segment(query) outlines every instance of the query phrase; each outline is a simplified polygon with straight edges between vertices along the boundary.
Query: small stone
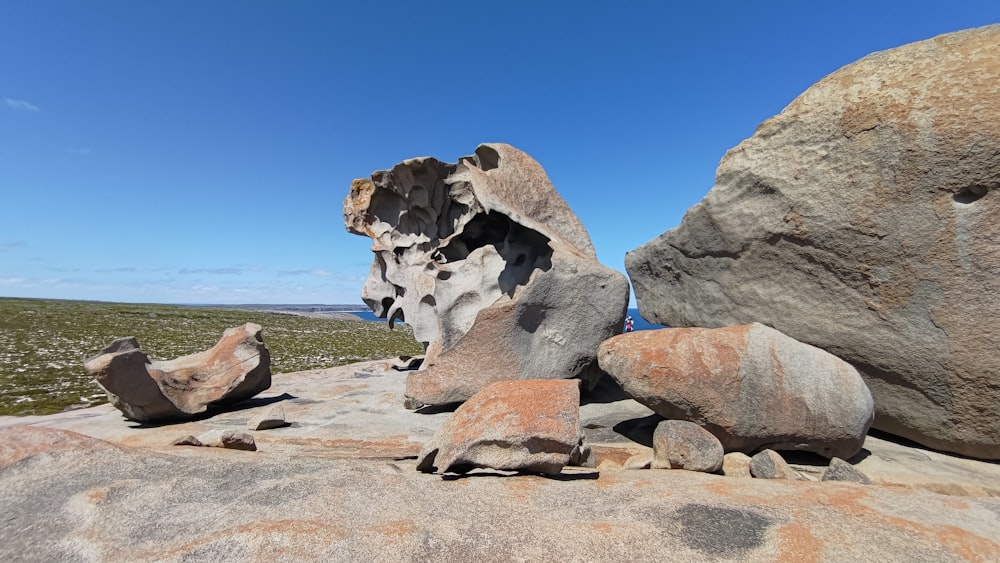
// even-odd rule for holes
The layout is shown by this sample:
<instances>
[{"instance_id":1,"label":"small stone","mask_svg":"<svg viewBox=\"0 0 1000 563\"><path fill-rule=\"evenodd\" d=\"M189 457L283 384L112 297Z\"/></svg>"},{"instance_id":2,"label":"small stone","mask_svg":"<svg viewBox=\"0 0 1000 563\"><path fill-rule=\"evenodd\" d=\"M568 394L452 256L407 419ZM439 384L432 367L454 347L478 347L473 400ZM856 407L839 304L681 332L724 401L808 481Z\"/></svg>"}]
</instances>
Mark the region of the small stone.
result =
<instances>
[{"instance_id":1,"label":"small stone","mask_svg":"<svg viewBox=\"0 0 1000 563\"><path fill-rule=\"evenodd\" d=\"M576 446L571 453L568 465L572 466L593 468L597 466L597 459L592 449L586 441L585 435L581 432Z\"/></svg>"},{"instance_id":2,"label":"small stone","mask_svg":"<svg viewBox=\"0 0 1000 563\"><path fill-rule=\"evenodd\" d=\"M286 421L283 406L280 404L273 404L262 412L248 420L247 427L251 430L264 430L282 427L290 425Z\"/></svg>"},{"instance_id":3,"label":"small stone","mask_svg":"<svg viewBox=\"0 0 1000 563\"><path fill-rule=\"evenodd\" d=\"M647 469L651 467L653 459L653 452L647 452L645 453L635 454L626 460L623 467L630 470Z\"/></svg>"},{"instance_id":4,"label":"small stone","mask_svg":"<svg viewBox=\"0 0 1000 563\"><path fill-rule=\"evenodd\" d=\"M741 452L732 452L725 455L723 461L722 471L725 476L741 478L752 478L750 466L751 462L751 457Z\"/></svg>"},{"instance_id":5,"label":"small stone","mask_svg":"<svg viewBox=\"0 0 1000 563\"><path fill-rule=\"evenodd\" d=\"M196 446L200 447L204 445L199 439L191 435L183 436L172 441L170 445L179 446Z\"/></svg>"},{"instance_id":6,"label":"small stone","mask_svg":"<svg viewBox=\"0 0 1000 563\"><path fill-rule=\"evenodd\" d=\"M749 466L752 477L764 479L777 479L802 480L801 476L791 468L777 452L769 449L766 449L752 456Z\"/></svg>"},{"instance_id":7,"label":"small stone","mask_svg":"<svg viewBox=\"0 0 1000 563\"><path fill-rule=\"evenodd\" d=\"M221 448L250 451L256 451L257 449L253 436L245 432L227 431L221 435Z\"/></svg>"},{"instance_id":8,"label":"small stone","mask_svg":"<svg viewBox=\"0 0 1000 563\"><path fill-rule=\"evenodd\" d=\"M664 420L658 424L653 437L653 468L680 469L710 473L717 473L722 467L724 452L721 442L712 434L697 424L681 420Z\"/></svg>"},{"instance_id":9,"label":"small stone","mask_svg":"<svg viewBox=\"0 0 1000 563\"><path fill-rule=\"evenodd\" d=\"M822 476L821 481L831 481L852 482L867 485L871 484L869 477L849 463L839 458L835 457L830 459L830 464Z\"/></svg>"}]
</instances>

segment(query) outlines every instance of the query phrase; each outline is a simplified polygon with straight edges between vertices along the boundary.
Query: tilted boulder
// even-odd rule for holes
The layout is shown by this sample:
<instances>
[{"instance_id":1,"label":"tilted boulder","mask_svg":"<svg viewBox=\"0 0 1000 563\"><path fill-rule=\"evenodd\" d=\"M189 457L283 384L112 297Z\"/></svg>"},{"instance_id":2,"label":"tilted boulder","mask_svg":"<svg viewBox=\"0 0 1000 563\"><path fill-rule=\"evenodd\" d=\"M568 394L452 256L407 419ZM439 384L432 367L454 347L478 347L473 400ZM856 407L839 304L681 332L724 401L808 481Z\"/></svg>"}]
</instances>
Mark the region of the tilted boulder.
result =
<instances>
[{"instance_id":1,"label":"tilted boulder","mask_svg":"<svg viewBox=\"0 0 1000 563\"><path fill-rule=\"evenodd\" d=\"M375 258L361 297L378 316L408 322L427 353L421 368L408 376L406 393L411 405L437 405L464 401L491 382L514 379L553 379L577 377L594 382L599 375L595 358L599 342L620 332L628 301L628 284L623 274L600 265L586 230L555 190L540 165L523 152L505 144L484 144L454 165L428 157L408 160L366 179L355 180L343 205L347 231L372 238Z\"/></svg>"},{"instance_id":2,"label":"tilted boulder","mask_svg":"<svg viewBox=\"0 0 1000 563\"><path fill-rule=\"evenodd\" d=\"M118 339L97 355L85 361L84 367L107 393L110 403L121 411L129 419L142 422L190 419L206 411L210 407L226 405L248 399L271 386L270 355L263 341L261 325L248 323L239 327L227 329L217 344L208 350L167 361L151 361L134 337Z\"/></svg>"},{"instance_id":3,"label":"tilted boulder","mask_svg":"<svg viewBox=\"0 0 1000 563\"><path fill-rule=\"evenodd\" d=\"M567 380L522 380L497 382L489 385L460 406L448 419L429 443L425 445L418 459L418 469L425 472L448 472L463 473L474 468L486 468L557 474L570 463L574 453L579 454L581 430L579 424L579 382Z\"/></svg>"},{"instance_id":4,"label":"tilted boulder","mask_svg":"<svg viewBox=\"0 0 1000 563\"><path fill-rule=\"evenodd\" d=\"M1000 261L1000 24L941 36L866 57L823 78L723 157L710 193L686 214L681 225L627 254L626 264L643 318L670 326L720 327L758 321L851 362L865 378L877 404L875 427L935 448L983 458L1000 460Z\"/></svg>"},{"instance_id":5,"label":"tilted boulder","mask_svg":"<svg viewBox=\"0 0 1000 563\"><path fill-rule=\"evenodd\" d=\"M749 454L763 448L812 451L828 457L850 458L860 450L874 415L872 397L857 371L847 363L822 350L796 341L769 327L754 322L749 325L716 329L693 328L665 329L620 334L603 343L599 351L599 365L618 382L626 393L667 419L686 420L703 427L718 438L727 452L740 451Z\"/></svg>"}]
</instances>

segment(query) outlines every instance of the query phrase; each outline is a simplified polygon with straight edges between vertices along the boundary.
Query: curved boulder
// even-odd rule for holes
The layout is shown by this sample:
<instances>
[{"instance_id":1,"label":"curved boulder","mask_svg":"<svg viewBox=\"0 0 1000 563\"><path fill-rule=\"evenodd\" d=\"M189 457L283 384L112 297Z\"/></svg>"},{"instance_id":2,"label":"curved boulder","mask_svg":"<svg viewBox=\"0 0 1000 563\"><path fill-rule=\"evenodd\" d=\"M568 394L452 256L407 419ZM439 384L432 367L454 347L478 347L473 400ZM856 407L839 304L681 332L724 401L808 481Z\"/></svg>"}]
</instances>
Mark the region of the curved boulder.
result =
<instances>
[{"instance_id":1,"label":"curved boulder","mask_svg":"<svg viewBox=\"0 0 1000 563\"><path fill-rule=\"evenodd\" d=\"M270 355L263 341L261 325L248 323L242 326L227 329L217 344L208 350L166 361L151 361L134 337L118 339L97 355L85 361L84 367L107 393L110 403L131 420L146 422L190 419L207 411L210 407L230 404L248 399L271 386Z\"/></svg>"},{"instance_id":2,"label":"curved boulder","mask_svg":"<svg viewBox=\"0 0 1000 563\"><path fill-rule=\"evenodd\" d=\"M823 78L721 159L712 191L686 214L681 225L627 254L626 262L641 313L649 321L676 327L692 326L715 327L761 322L849 361L861 372L876 401L875 427L935 448L981 458L1000 460L1000 242L1000 24L945 35L868 56Z\"/></svg>"}]
</instances>

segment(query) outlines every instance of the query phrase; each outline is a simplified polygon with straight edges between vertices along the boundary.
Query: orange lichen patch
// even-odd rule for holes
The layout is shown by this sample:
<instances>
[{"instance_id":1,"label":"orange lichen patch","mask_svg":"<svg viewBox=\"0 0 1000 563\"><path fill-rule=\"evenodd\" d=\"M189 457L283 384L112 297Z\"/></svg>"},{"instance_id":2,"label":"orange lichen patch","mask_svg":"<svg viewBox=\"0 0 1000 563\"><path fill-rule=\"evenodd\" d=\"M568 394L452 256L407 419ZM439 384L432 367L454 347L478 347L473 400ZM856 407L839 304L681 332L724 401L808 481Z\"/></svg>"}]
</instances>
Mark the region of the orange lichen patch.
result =
<instances>
[{"instance_id":1,"label":"orange lichen patch","mask_svg":"<svg viewBox=\"0 0 1000 563\"><path fill-rule=\"evenodd\" d=\"M324 453L338 456L363 458L368 457L380 458L385 457L405 457L418 455L423 446L419 443L410 441L406 435L392 435L369 440L310 438L283 438L277 443L309 447L324 450Z\"/></svg>"},{"instance_id":2,"label":"orange lichen patch","mask_svg":"<svg viewBox=\"0 0 1000 563\"><path fill-rule=\"evenodd\" d=\"M529 500L535 496L542 481L542 478L530 475L521 475L514 478L510 478L503 481L511 497L521 501Z\"/></svg>"},{"instance_id":3,"label":"orange lichen patch","mask_svg":"<svg viewBox=\"0 0 1000 563\"><path fill-rule=\"evenodd\" d=\"M605 461L611 461L621 466L631 457L639 452L635 450L624 448L593 445L591 448L598 465Z\"/></svg>"},{"instance_id":4,"label":"orange lichen patch","mask_svg":"<svg viewBox=\"0 0 1000 563\"><path fill-rule=\"evenodd\" d=\"M82 450L102 447L115 448L115 446L107 442L70 431L46 428L21 426L0 430L0 445L0 468L32 456L44 453L78 449Z\"/></svg>"},{"instance_id":5,"label":"orange lichen patch","mask_svg":"<svg viewBox=\"0 0 1000 563\"><path fill-rule=\"evenodd\" d=\"M96 505L102 503L107 499L111 489L108 487L96 487L85 491L84 495L88 503Z\"/></svg>"},{"instance_id":6,"label":"orange lichen patch","mask_svg":"<svg viewBox=\"0 0 1000 563\"><path fill-rule=\"evenodd\" d=\"M785 509L812 510L818 507L830 508L842 513L852 522L864 522L864 525L898 529L911 535L924 538L928 545L940 545L967 561L992 561L1000 551L999 543L953 525L934 526L918 523L904 518L883 513L880 509L867 505L863 501L871 496L864 486L817 484L794 482L780 488L770 487L766 491L755 487L754 494L748 494L750 489L737 490L731 482L719 481L700 485L706 490L717 495L760 506L772 506ZM800 544L807 548L810 541L794 529L782 530L782 540ZM954 499L945 499L942 504L956 510L968 509L968 504ZM801 561L798 556L789 560Z\"/></svg>"},{"instance_id":7,"label":"orange lichen patch","mask_svg":"<svg viewBox=\"0 0 1000 563\"><path fill-rule=\"evenodd\" d=\"M810 531L807 527L796 523L783 525L778 531L780 546L780 554L777 563L811 563L819 561L822 548L822 544Z\"/></svg>"},{"instance_id":8,"label":"orange lichen patch","mask_svg":"<svg viewBox=\"0 0 1000 563\"><path fill-rule=\"evenodd\" d=\"M610 523L602 521L598 521L596 522L590 522L589 525L595 531L607 534L613 532L613 527Z\"/></svg>"},{"instance_id":9,"label":"orange lichen patch","mask_svg":"<svg viewBox=\"0 0 1000 563\"><path fill-rule=\"evenodd\" d=\"M887 524L927 537L932 544L940 545L950 550L963 560L976 562L995 561L997 556L1000 552L1000 544L991 540L952 525L932 526L921 524L902 518L878 514L877 516Z\"/></svg>"},{"instance_id":10,"label":"orange lichen patch","mask_svg":"<svg viewBox=\"0 0 1000 563\"><path fill-rule=\"evenodd\" d=\"M343 539L349 535L342 524L317 520L281 519L283 520L267 520L250 523L228 528L207 534L192 541L172 548L162 545L143 550L128 546L128 560L167 560L193 551L206 545L218 542L230 543L243 541L254 540L267 542L266 538L280 537L294 538L295 542L302 544L324 544Z\"/></svg>"},{"instance_id":11,"label":"orange lichen patch","mask_svg":"<svg viewBox=\"0 0 1000 563\"><path fill-rule=\"evenodd\" d=\"M378 533L387 536L396 538L400 538L414 534L417 530L417 526L415 521L411 519L402 519L387 522L372 529Z\"/></svg>"}]
</instances>

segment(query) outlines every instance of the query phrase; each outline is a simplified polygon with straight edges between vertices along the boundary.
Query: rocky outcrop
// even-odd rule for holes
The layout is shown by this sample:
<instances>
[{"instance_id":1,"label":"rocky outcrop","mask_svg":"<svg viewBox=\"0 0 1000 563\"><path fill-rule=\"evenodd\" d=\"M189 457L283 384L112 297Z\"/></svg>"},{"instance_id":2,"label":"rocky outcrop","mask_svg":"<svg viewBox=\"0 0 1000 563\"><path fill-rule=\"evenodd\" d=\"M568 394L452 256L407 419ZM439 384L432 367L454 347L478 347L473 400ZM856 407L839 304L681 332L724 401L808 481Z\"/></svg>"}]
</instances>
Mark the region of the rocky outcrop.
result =
<instances>
[{"instance_id":1,"label":"rocky outcrop","mask_svg":"<svg viewBox=\"0 0 1000 563\"><path fill-rule=\"evenodd\" d=\"M722 468L724 453L722 445L716 437L696 424L681 420L663 420L657 427L653 436L653 453L652 468L681 469L710 473L716 473Z\"/></svg>"},{"instance_id":2,"label":"rocky outcrop","mask_svg":"<svg viewBox=\"0 0 1000 563\"><path fill-rule=\"evenodd\" d=\"M243 401L267 389L271 385L270 355L263 341L261 326L249 322L243 326L227 329L218 343L209 350L167 361L151 361L134 337L116 340L99 354L85 361L84 367L107 393L110 402L131 420L145 422L189 419L206 412L209 408Z\"/></svg>"},{"instance_id":3,"label":"rocky outcrop","mask_svg":"<svg viewBox=\"0 0 1000 563\"><path fill-rule=\"evenodd\" d=\"M692 328L634 332L613 337L600 346L599 365L612 376L629 395L668 419L687 420L703 427L719 438L726 451L742 451L749 454L762 448L812 451L828 457L850 458L860 450L873 417L872 398L856 370L845 362L819 349L796 341L765 325L754 324L716 329Z\"/></svg>"},{"instance_id":4,"label":"rocky outcrop","mask_svg":"<svg viewBox=\"0 0 1000 563\"><path fill-rule=\"evenodd\" d=\"M877 403L876 427L935 448L981 458L1000 459L1000 330L1000 169L1000 25L945 35L866 57L820 80L723 158L710 193L686 214L681 225L626 255L626 264L643 318L667 325L717 327L759 321L853 363L865 378Z\"/></svg>"},{"instance_id":5,"label":"rocky outcrop","mask_svg":"<svg viewBox=\"0 0 1000 563\"><path fill-rule=\"evenodd\" d=\"M418 470L463 473L475 468L485 468L558 474L571 460L574 453L581 459L581 431L579 423L579 382L562 380L498 381L488 386L459 407L422 451L418 460Z\"/></svg>"},{"instance_id":6,"label":"rocky outcrop","mask_svg":"<svg viewBox=\"0 0 1000 563\"><path fill-rule=\"evenodd\" d=\"M491 382L514 379L598 378L595 357L598 343L620 331L628 299L628 285L623 275L599 264L587 232L550 183L541 166L524 153L506 144L479 145L475 154L450 165L429 157L407 160L388 170L375 172L370 179L355 180L343 205L347 231L372 238L375 259L361 297L377 315L410 324L427 353L420 370L408 374L407 393L411 405L437 405L464 401Z\"/></svg>"}]
</instances>

